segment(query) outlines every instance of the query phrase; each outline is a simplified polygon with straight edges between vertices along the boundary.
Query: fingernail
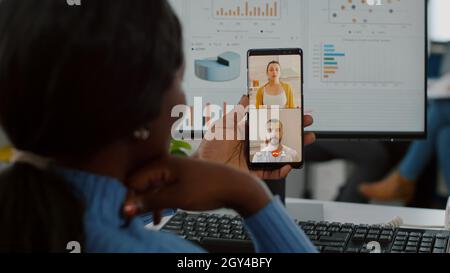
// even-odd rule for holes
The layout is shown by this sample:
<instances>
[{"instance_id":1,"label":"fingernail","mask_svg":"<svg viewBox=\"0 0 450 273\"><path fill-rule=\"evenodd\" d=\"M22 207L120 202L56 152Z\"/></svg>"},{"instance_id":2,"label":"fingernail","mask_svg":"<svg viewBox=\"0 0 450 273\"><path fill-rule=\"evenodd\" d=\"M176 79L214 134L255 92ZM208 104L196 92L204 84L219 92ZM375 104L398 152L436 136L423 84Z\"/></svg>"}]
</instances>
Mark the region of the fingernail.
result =
<instances>
[{"instance_id":1,"label":"fingernail","mask_svg":"<svg viewBox=\"0 0 450 273\"><path fill-rule=\"evenodd\" d=\"M127 204L129 205L125 205L123 209L125 215L129 217L133 217L133 216L137 215L138 211L138 207L136 205L132 204Z\"/></svg>"}]
</instances>

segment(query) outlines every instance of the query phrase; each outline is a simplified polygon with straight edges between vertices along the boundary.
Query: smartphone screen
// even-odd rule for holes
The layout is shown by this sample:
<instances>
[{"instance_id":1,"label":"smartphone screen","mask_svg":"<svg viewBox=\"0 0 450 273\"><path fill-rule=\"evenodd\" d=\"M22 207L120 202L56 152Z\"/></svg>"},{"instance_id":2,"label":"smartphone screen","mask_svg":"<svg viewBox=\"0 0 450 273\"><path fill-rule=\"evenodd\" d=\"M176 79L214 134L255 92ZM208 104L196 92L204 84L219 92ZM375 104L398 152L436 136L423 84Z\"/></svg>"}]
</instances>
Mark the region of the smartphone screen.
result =
<instances>
[{"instance_id":1,"label":"smartphone screen","mask_svg":"<svg viewBox=\"0 0 450 273\"><path fill-rule=\"evenodd\" d=\"M301 49L266 49L262 50L248 50L248 93L250 100L247 125L247 133L248 139L247 143L248 161L250 168L254 169L277 168L290 164L295 168L301 168L303 164L303 67L303 58Z\"/></svg>"}]
</instances>

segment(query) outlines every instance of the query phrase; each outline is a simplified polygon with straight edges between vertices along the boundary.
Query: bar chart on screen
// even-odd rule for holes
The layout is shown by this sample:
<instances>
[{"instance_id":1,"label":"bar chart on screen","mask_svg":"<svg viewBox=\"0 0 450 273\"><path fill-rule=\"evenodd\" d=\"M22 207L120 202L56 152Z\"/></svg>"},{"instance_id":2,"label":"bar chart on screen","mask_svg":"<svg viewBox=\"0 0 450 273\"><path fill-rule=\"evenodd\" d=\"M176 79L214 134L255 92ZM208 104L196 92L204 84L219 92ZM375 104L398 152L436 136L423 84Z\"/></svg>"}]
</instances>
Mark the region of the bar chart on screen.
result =
<instances>
[{"instance_id":1,"label":"bar chart on screen","mask_svg":"<svg viewBox=\"0 0 450 273\"><path fill-rule=\"evenodd\" d=\"M261 20L281 20L281 0L213 0L213 8L212 10L213 14L213 18L218 19Z\"/></svg>"},{"instance_id":2,"label":"bar chart on screen","mask_svg":"<svg viewBox=\"0 0 450 273\"><path fill-rule=\"evenodd\" d=\"M314 78L324 84L334 84L371 85L398 86L403 84L408 75L405 69L409 64L408 60L402 61L397 58L401 53L402 47L399 48L398 42L386 39L364 39L359 40L353 39L334 39L330 42L315 43L313 52L314 56Z\"/></svg>"}]
</instances>

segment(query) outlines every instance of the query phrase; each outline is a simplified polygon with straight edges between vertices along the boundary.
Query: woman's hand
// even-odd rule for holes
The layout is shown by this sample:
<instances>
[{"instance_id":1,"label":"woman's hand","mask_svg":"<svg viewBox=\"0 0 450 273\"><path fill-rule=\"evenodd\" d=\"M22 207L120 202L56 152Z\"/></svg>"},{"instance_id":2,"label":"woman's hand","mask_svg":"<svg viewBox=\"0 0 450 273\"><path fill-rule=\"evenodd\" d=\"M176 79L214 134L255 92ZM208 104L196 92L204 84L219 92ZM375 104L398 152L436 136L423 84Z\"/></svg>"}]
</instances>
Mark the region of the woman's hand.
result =
<instances>
[{"instance_id":1,"label":"woman's hand","mask_svg":"<svg viewBox=\"0 0 450 273\"><path fill-rule=\"evenodd\" d=\"M231 135L235 136L235 140L203 140L195 156L200 159L220 163L224 163L246 172L250 172L262 179L269 180L275 180L287 177L287 176L292 169L290 165L287 165L280 169L276 170L272 170L250 171L247 162L247 156L244 149L245 141L237 138L239 134L245 136L245 109L249 104L249 100L247 96L244 96L239 103L242 107L235 113L228 114L221 120L214 125L208 134L211 134L213 130L215 135ZM304 136L304 141L305 145L312 144L315 140L315 133L306 133ZM313 118L308 115L304 115L304 128L313 124ZM234 118L237 122L225 122L228 120L233 120Z\"/></svg>"},{"instance_id":2,"label":"woman's hand","mask_svg":"<svg viewBox=\"0 0 450 273\"><path fill-rule=\"evenodd\" d=\"M254 214L267 205L270 201L271 195L267 189L260 180L249 174L224 165L186 158L169 157L157 163L147 166L136 172L126 181L127 186L130 191L123 210L126 217L131 217L146 212L153 211L156 218L154 222L158 223L161 210L168 208L178 208L190 211L207 211L222 208L230 208L235 210L244 217Z\"/></svg>"}]
</instances>

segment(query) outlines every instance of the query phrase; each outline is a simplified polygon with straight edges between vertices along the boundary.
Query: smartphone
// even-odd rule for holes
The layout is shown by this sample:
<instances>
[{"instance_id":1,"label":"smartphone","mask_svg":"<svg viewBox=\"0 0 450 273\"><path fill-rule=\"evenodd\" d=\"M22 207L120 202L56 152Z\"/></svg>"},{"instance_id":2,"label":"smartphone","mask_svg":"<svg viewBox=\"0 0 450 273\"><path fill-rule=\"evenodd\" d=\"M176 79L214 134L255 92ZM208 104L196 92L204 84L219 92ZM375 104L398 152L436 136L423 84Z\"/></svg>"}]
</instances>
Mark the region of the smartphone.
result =
<instances>
[{"instance_id":1,"label":"smartphone","mask_svg":"<svg viewBox=\"0 0 450 273\"><path fill-rule=\"evenodd\" d=\"M304 112L303 103L303 51L298 48L289 48L285 49L250 49L247 54L248 94L250 101L246 126L247 139L246 146L248 165L250 169L277 169L289 164L294 168L298 169L302 167L304 158L303 127L303 116Z\"/></svg>"}]
</instances>

